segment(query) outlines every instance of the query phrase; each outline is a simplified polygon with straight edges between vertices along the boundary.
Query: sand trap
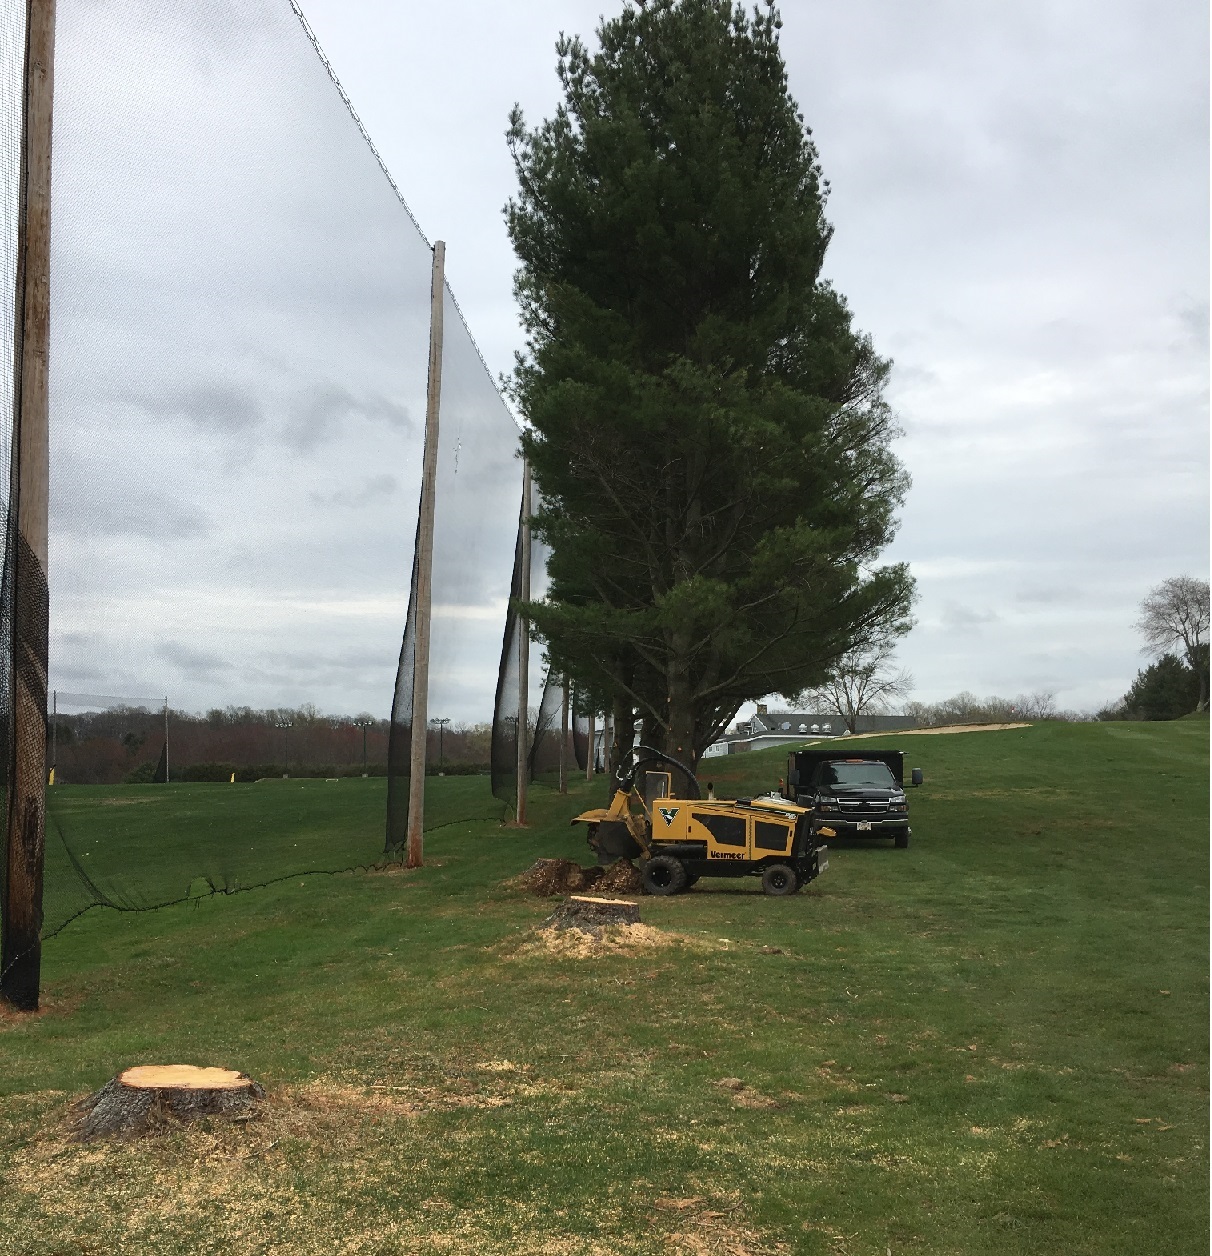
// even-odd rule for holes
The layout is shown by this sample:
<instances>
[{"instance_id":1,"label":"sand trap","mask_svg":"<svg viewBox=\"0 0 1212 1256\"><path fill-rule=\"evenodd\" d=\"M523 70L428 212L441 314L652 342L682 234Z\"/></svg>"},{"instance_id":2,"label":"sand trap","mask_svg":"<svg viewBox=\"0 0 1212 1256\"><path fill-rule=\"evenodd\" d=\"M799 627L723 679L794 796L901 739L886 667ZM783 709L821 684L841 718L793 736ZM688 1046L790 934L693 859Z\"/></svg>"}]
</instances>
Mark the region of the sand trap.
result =
<instances>
[{"instance_id":1,"label":"sand trap","mask_svg":"<svg viewBox=\"0 0 1212 1256\"><path fill-rule=\"evenodd\" d=\"M1028 721L1017 723L1001 723L977 725L956 725L910 730L889 735L933 735L1006 730L1032 727Z\"/></svg>"}]
</instances>

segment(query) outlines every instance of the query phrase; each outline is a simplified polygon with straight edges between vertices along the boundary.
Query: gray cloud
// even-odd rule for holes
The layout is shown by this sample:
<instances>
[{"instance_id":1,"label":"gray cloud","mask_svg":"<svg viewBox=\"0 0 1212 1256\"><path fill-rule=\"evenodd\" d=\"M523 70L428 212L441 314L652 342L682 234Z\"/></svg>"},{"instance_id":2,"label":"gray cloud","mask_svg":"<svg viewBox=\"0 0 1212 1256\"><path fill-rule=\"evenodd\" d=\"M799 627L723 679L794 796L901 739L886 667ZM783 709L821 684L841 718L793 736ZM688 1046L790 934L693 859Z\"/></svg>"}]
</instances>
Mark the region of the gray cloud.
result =
<instances>
[{"instance_id":1,"label":"gray cloud","mask_svg":"<svg viewBox=\"0 0 1212 1256\"><path fill-rule=\"evenodd\" d=\"M180 415L204 430L214 430L223 435L242 434L259 425L263 418L260 406L252 396L235 386L217 383L208 385L202 384L178 394L165 396L158 403L150 401L145 404L164 413Z\"/></svg>"},{"instance_id":2,"label":"gray cloud","mask_svg":"<svg viewBox=\"0 0 1212 1256\"><path fill-rule=\"evenodd\" d=\"M953 632L969 633L978 631L986 625L997 622L999 616L991 610L983 610L957 603L952 601L945 604L942 610L942 623L947 630Z\"/></svg>"},{"instance_id":3,"label":"gray cloud","mask_svg":"<svg viewBox=\"0 0 1212 1256\"><path fill-rule=\"evenodd\" d=\"M288 424L283 434L285 440L298 450L309 450L339 431L347 430L353 422L382 423L398 431L413 431L415 427L406 407L381 396L371 395L357 398L342 386L329 383L317 387L297 399L291 408Z\"/></svg>"},{"instance_id":4,"label":"gray cloud","mask_svg":"<svg viewBox=\"0 0 1212 1256\"><path fill-rule=\"evenodd\" d=\"M155 648L155 655L169 664L189 681L211 681L221 676L230 666L230 661L217 654L197 649L178 641L164 641Z\"/></svg>"},{"instance_id":5,"label":"gray cloud","mask_svg":"<svg viewBox=\"0 0 1212 1256\"><path fill-rule=\"evenodd\" d=\"M199 504L180 501L154 491L113 499L98 496L107 486L103 479L89 484L87 493L63 495L54 511L54 529L58 535L76 539L106 537L144 538L163 542L205 537L211 531L211 523Z\"/></svg>"},{"instance_id":6,"label":"gray cloud","mask_svg":"<svg viewBox=\"0 0 1212 1256\"><path fill-rule=\"evenodd\" d=\"M339 489L328 493L314 492L310 494L310 499L314 504L322 506L333 506L359 509L396 493L400 486L395 476L384 474L368 477L359 486Z\"/></svg>"}]
</instances>

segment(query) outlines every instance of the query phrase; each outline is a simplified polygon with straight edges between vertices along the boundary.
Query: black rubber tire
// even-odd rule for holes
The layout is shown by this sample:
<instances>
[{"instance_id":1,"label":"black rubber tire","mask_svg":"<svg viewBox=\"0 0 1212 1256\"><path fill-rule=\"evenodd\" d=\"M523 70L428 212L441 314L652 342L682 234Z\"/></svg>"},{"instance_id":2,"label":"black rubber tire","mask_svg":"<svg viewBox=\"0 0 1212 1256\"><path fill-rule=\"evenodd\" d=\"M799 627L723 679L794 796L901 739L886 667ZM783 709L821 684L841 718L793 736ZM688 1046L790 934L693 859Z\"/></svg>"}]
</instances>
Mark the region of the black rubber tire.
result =
<instances>
[{"instance_id":1,"label":"black rubber tire","mask_svg":"<svg viewBox=\"0 0 1212 1256\"><path fill-rule=\"evenodd\" d=\"M796 893L800 887L799 877L793 868L785 864L773 864L765 868L762 877L762 889L765 894L773 896L784 896Z\"/></svg>"},{"instance_id":2,"label":"black rubber tire","mask_svg":"<svg viewBox=\"0 0 1212 1256\"><path fill-rule=\"evenodd\" d=\"M684 864L673 856L665 855L658 855L646 860L641 869L644 890L649 894L659 896L670 896L680 892L686 888L688 877Z\"/></svg>"},{"instance_id":3,"label":"black rubber tire","mask_svg":"<svg viewBox=\"0 0 1212 1256\"><path fill-rule=\"evenodd\" d=\"M909 833L902 833L895 836L894 843L896 848L901 849L909 848Z\"/></svg>"}]
</instances>

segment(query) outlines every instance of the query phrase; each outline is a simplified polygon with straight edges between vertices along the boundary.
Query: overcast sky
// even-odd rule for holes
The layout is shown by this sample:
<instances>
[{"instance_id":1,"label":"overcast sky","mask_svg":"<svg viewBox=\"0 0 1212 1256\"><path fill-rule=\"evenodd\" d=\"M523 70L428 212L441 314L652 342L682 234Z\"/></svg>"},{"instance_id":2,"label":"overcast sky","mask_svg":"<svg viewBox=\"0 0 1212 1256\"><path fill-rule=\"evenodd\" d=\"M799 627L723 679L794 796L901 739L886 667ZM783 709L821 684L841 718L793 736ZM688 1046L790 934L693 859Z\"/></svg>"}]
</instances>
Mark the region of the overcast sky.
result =
<instances>
[{"instance_id":1,"label":"overcast sky","mask_svg":"<svg viewBox=\"0 0 1212 1256\"><path fill-rule=\"evenodd\" d=\"M1018 3L796 0L783 6L782 42L793 92L813 130L832 191L828 211L836 232L825 270L896 367L892 396L906 432L897 449L915 479L890 557L910 562L919 582L918 624L900 652L924 701L969 689L981 694L1054 689L1062 706L1091 709L1122 694L1142 663L1132 623L1147 588L1172 574L1207 577L1208 164L1207 7L1201 0L1022 0ZM309 0L309 20L425 232L447 240L449 278L491 367L506 371L521 341L510 287L514 262L500 214L514 183L503 134L510 105L520 101L531 123L550 114L558 98L553 43L561 30L591 38L600 15L621 9L598 0L477 1L436 5L408 0Z\"/></svg>"},{"instance_id":2,"label":"overcast sky","mask_svg":"<svg viewBox=\"0 0 1212 1256\"><path fill-rule=\"evenodd\" d=\"M520 485L515 431L491 383L521 345L502 208L514 186L503 130L515 100L534 125L558 103L553 44L562 30L593 40L602 0L443 4L405 0L311 0L305 11L421 229L397 200L284 0L61 0L58 12L52 286L52 688L143 697L168 692L177 706L317 704L323 711L388 713L411 562L425 386L429 238L448 242L447 277L489 368L448 307L432 714L484 719L491 705ZM835 234L826 269L879 349L896 360L892 397L905 429L898 448L915 481L889 558L909 561L919 581L918 625L901 649L922 698L1054 689L1061 706L1090 710L1123 694L1142 662L1132 624L1148 587L1178 573L1207 578L1208 130L1206 6L1196 0L905 4L786 4L782 40L793 92L814 131L828 181Z\"/></svg>"}]
</instances>

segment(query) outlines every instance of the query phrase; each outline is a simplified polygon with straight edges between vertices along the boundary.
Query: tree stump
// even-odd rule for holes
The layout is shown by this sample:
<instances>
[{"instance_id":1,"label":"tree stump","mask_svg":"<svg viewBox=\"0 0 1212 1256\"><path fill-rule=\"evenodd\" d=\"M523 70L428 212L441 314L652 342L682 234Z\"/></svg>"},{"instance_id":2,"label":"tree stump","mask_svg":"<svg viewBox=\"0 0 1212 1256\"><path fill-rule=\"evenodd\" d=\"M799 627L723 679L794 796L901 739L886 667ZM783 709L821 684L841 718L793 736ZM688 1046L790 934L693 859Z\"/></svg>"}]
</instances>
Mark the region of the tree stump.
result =
<instances>
[{"instance_id":1,"label":"tree stump","mask_svg":"<svg viewBox=\"0 0 1212 1256\"><path fill-rule=\"evenodd\" d=\"M597 898L582 896L570 896L543 923L541 928L558 930L575 929L594 937L601 938L603 929L608 926L641 923L638 904L626 900Z\"/></svg>"},{"instance_id":2,"label":"tree stump","mask_svg":"<svg viewBox=\"0 0 1212 1256\"><path fill-rule=\"evenodd\" d=\"M255 1112L255 1105L264 1098L264 1088L244 1074L220 1068L201 1068L188 1065L135 1066L125 1071L81 1103L82 1121L77 1136L82 1140L110 1134L138 1134L161 1128L171 1120L187 1121L206 1116L216 1116L229 1120L250 1119Z\"/></svg>"}]
</instances>

